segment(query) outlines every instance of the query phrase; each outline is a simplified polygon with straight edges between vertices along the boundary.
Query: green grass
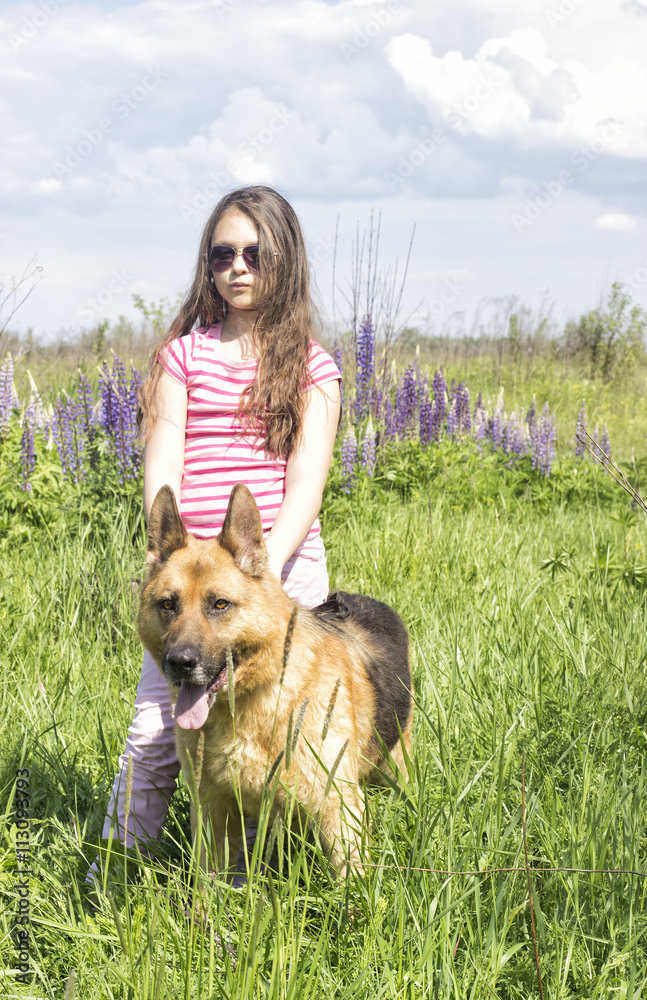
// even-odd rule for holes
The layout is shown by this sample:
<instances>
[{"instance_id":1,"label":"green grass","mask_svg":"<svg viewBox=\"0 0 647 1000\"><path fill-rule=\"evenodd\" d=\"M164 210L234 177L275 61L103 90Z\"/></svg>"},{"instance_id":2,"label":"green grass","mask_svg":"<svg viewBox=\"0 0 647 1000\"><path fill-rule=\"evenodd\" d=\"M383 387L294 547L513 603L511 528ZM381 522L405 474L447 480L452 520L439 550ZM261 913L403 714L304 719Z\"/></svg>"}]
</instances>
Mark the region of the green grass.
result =
<instances>
[{"instance_id":1,"label":"green grass","mask_svg":"<svg viewBox=\"0 0 647 1000\"><path fill-rule=\"evenodd\" d=\"M366 791L370 836L365 877L333 882L315 839L274 831L281 865L274 878L255 873L242 890L198 874L190 845L187 787L177 793L157 861L143 860L132 885L118 864L92 910L82 883L88 864L95 856L108 794L131 714L142 654L134 632L135 581L142 573L144 541L134 511L138 499L115 507L113 524L88 522L64 512L54 531L36 527L0 542L2 679L0 690L2 889L0 996L17 997L144 1000L206 998L522 998L539 997L526 876L523 870L522 767L524 759L527 839L532 878L537 944L545 998L647 997L647 880L638 876L560 871L569 868L646 871L647 700L645 614L645 522L627 513L623 499L562 504L559 494L534 500L496 495L459 504L440 479L409 500L361 490L353 499L329 498L324 524L332 586L368 593L395 606L409 626L417 708L409 781L399 795L383 790ZM32 987L14 983L9 934L17 904L13 839L15 770L29 767L36 876L30 882ZM189 898L196 880L202 884L200 921Z\"/></svg>"}]
</instances>

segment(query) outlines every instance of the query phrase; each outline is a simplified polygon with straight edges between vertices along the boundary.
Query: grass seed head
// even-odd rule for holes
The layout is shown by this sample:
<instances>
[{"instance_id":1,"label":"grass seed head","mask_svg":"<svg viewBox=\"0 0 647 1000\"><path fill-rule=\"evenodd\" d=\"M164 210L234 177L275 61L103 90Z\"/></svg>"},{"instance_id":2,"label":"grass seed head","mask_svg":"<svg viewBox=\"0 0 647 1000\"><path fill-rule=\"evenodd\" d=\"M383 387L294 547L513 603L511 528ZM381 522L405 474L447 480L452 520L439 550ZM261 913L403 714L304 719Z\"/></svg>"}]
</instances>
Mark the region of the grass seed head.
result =
<instances>
[{"instance_id":1,"label":"grass seed head","mask_svg":"<svg viewBox=\"0 0 647 1000\"><path fill-rule=\"evenodd\" d=\"M199 788L201 780L204 759L205 739L205 735L204 730L200 730L196 752L196 758L195 775L196 787Z\"/></svg>"},{"instance_id":2,"label":"grass seed head","mask_svg":"<svg viewBox=\"0 0 647 1000\"><path fill-rule=\"evenodd\" d=\"M307 707L309 702L307 697L301 705L292 737L291 751L294 752L297 742L304 720Z\"/></svg>"},{"instance_id":3,"label":"grass seed head","mask_svg":"<svg viewBox=\"0 0 647 1000\"><path fill-rule=\"evenodd\" d=\"M341 681L341 678L338 678L332 693L326 714L322 731L322 743L324 742L327 736L331 722L334 709Z\"/></svg>"},{"instance_id":4,"label":"grass seed head","mask_svg":"<svg viewBox=\"0 0 647 1000\"><path fill-rule=\"evenodd\" d=\"M266 787L269 787L283 758L285 755L285 750L282 749L277 756L273 763L268 775L266 782Z\"/></svg>"},{"instance_id":5,"label":"grass seed head","mask_svg":"<svg viewBox=\"0 0 647 1000\"><path fill-rule=\"evenodd\" d=\"M293 710L291 710L288 722L285 751L286 769L289 769L293 744L292 740L293 722Z\"/></svg>"},{"instance_id":6,"label":"grass seed head","mask_svg":"<svg viewBox=\"0 0 647 1000\"><path fill-rule=\"evenodd\" d=\"M233 719L235 711L234 673L233 657L231 647L227 645L226 654L226 664L227 674L228 696L230 712Z\"/></svg>"},{"instance_id":7,"label":"grass seed head","mask_svg":"<svg viewBox=\"0 0 647 1000\"><path fill-rule=\"evenodd\" d=\"M292 638L298 610L296 604L293 609L287 629L284 644L282 667L280 679L280 686L283 686L284 677L290 651Z\"/></svg>"},{"instance_id":8,"label":"grass seed head","mask_svg":"<svg viewBox=\"0 0 647 1000\"><path fill-rule=\"evenodd\" d=\"M333 783L335 774L340 764L349 742L348 738L344 743L335 760L329 774L324 793L324 797L327 796Z\"/></svg>"}]
</instances>

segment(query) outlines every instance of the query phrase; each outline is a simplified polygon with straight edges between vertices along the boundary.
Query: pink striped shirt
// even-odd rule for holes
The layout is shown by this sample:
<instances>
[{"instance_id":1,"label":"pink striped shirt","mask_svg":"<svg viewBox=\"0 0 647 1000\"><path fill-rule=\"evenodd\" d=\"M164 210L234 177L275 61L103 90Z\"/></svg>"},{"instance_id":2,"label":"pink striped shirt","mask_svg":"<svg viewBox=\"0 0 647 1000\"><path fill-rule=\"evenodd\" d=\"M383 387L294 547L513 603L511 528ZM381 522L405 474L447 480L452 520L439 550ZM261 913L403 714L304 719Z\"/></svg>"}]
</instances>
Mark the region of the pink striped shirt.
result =
<instances>
[{"instance_id":1,"label":"pink striped shirt","mask_svg":"<svg viewBox=\"0 0 647 1000\"><path fill-rule=\"evenodd\" d=\"M160 355L160 361L169 375L186 387L188 396L184 469L181 487L181 517L188 531L201 538L214 537L221 530L232 486L241 481L250 489L258 505L265 535L273 525L285 493L286 461L268 456L258 445L256 436L244 427L236 415L241 391L256 378L258 360L235 361L223 356L220 342L221 324L208 328L202 327L171 342ZM314 340L310 347L308 366L311 386L342 378L333 360ZM297 553L315 559L323 551L319 522L317 518Z\"/></svg>"}]
</instances>

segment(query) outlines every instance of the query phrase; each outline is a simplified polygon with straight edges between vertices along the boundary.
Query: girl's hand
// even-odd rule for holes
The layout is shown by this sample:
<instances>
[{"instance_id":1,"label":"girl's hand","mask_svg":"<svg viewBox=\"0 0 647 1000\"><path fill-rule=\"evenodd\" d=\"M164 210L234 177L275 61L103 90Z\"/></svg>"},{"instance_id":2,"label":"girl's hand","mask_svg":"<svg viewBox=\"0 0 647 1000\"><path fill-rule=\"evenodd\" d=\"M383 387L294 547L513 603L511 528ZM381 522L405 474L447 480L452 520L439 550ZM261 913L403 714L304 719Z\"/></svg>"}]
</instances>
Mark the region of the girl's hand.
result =
<instances>
[{"instance_id":1,"label":"girl's hand","mask_svg":"<svg viewBox=\"0 0 647 1000\"><path fill-rule=\"evenodd\" d=\"M283 563L279 563L279 561L268 558L268 568L271 574L280 582L283 565Z\"/></svg>"}]
</instances>

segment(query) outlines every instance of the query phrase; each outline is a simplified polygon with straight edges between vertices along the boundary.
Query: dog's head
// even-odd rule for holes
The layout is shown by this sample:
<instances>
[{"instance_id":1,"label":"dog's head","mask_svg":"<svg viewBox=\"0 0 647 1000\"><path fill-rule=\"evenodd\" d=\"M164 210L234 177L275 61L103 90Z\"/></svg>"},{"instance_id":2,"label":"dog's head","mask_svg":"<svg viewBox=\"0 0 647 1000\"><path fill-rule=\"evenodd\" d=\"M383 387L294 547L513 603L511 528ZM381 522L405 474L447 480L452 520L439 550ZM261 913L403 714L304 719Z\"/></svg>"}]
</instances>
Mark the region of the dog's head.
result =
<instances>
[{"instance_id":1,"label":"dog's head","mask_svg":"<svg viewBox=\"0 0 647 1000\"><path fill-rule=\"evenodd\" d=\"M236 688L251 689L266 680L269 663L262 653L271 647L275 634L281 644L292 605L279 583L267 570L267 555L258 508L250 491L241 483L232 490L221 534L214 540L197 540L182 525L172 489L164 485L155 498L149 518L148 570L136 623L140 638L170 682L179 686L175 720L181 728L198 729L205 723L217 693L227 685L227 647L232 650Z\"/></svg>"}]
</instances>

